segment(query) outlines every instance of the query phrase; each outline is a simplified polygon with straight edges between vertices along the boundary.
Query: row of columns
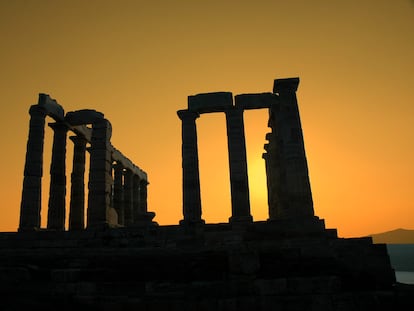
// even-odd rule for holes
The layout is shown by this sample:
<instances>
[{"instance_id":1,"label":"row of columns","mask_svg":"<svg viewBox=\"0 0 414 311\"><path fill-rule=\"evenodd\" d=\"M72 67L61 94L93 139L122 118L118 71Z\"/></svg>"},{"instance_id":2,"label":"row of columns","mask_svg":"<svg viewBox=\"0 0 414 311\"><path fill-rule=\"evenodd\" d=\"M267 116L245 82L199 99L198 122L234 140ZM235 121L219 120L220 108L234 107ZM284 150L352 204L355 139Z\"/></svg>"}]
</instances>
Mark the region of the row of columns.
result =
<instances>
[{"instance_id":1,"label":"row of columns","mask_svg":"<svg viewBox=\"0 0 414 311\"><path fill-rule=\"evenodd\" d=\"M114 177L113 200L113 206L117 212L119 224L125 226L141 225L150 218L152 219L156 214L147 211L147 187L148 183L145 179L140 179L138 175L133 174L131 170L124 168L121 163L116 163L114 166Z\"/></svg>"},{"instance_id":2,"label":"row of columns","mask_svg":"<svg viewBox=\"0 0 414 311\"><path fill-rule=\"evenodd\" d=\"M312 217L314 212L302 131L296 96L296 92L299 82L299 78L275 79L273 93L245 94L236 96L236 104L232 104L231 93L222 92L201 94L189 97L189 109L177 111L178 115L182 122L182 158L183 180L183 210L184 218L181 223L203 223L201 206L196 121L200 113L213 112L224 112L226 117L231 193L232 215L229 222L248 222L252 221L250 210L246 150L243 115L244 109L255 109L268 108L270 115L269 122L272 132L267 134L266 139L270 142L264 146L266 151L264 155L267 179L269 212L269 220L284 218L297 218Z\"/></svg>"},{"instance_id":3,"label":"row of columns","mask_svg":"<svg viewBox=\"0 0 414 311\"><path fill-rule=\"evenodd\" d=\"M232 214L229 220L233 223L238 222L252 221L252 217L250 213L250 206L247 167L246 147L245 140L243 114L243 110L235 107L225 109L228 143L229 161L231 192ZM182 161L183 183L183 213L184 219L180 222L183 224L192 224L203 223L202 215L200 189L199 168L197 139L196 120L200 113L189 110L180 110L177 113L182 122Z\"/></svg>"},{"instance_id":4,"label":"row of columns","mask_svg":"<svg viewBox=\"0 0 414 311\"><path fill-rule=\"evenodd\" d=\"M113 167L110 142L111 132L111 126L108 120L102 118L95 120L92 124L91 146L87 148L88 140L81 135L69 136L74 143L73 162L73 169L71 175L70 207L69 216L69 230L80 230L85 228L85 170L86 150L90 152L90 164L88 190L87 228L106 226L112 221L112 225L128 226L134 224L142 224L146 221L151 221L155 214L147 211L147 180L143 179L118 163ZM40 229L40 220L43 166L43 152L45 128L45 119L49 112L41 105L32 105L29 111L30 115L29 135L27 147L20 215L19 231ZM50 173L50 190L48 208L47 230L65 230L66 200L66 141L69 125L62 121L48 124L54 130ZM110 219L109 215L112 208L116 209L118 219ZM112 172L116 180L113 182Z\"/></svg>"}]
</instances>

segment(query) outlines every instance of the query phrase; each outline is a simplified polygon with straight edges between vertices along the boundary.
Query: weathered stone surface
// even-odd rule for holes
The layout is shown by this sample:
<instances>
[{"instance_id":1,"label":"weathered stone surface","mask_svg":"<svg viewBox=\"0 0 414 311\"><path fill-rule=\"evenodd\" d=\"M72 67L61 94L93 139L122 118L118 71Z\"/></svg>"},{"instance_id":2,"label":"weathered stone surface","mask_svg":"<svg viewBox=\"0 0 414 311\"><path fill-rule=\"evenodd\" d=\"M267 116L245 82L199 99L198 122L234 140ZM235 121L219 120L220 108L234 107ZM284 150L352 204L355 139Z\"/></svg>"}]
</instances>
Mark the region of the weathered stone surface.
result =
<instances>
[{"instance_id":1,"label":"weathered stone surface","mask_svg":"<svg viewBox=\"0 0 414 311\"><path fill-rule=\"evenodd\" d=\"M272 220L279 218L297 218L310 217L314 216L312 195L310 185L307 162L304 146L303 136L296 96L296 92L299 81L299 78L292 78L288 79L275 79L274 92L278 94L279 104L271 107L269 125L273 131L265 136L269 141L266 147L267 152L264 157L266 163L269 205L269 218Z\"/></svg>"},{"instance_id":2,"label":"weathered stone surface","mask_svg":"<svg viewBox=\"0 0 414 311\"><path fill-rule=\"evenodd\" d=\"M188 224L195 223L199 223L203 222L201 218L201 206L200 183L199 174L198 151L196 125L195 120L199 117L199 113L188 110L181 110L176 113L182 121L182 155L183 201L183 213L184 217L183 222Z\"/></svg>"},{"instance_id":3,"label":"weathered stone surface","mask_svg":"<svg viewBox=\"0 0 414 311\"><path fill-rule=\"evenodd\" d=\"M133 209L134 205L133 186L133 177L134 177L133 173L129 170L125 170L124 179L124 223L127 227L128 226L132 225L134 221L134 216Z\"/></svg>"},{"instance_id":4,"label":"weathered stone surface","mask_svg":"<svg viewBox=\"0 0 414 311\"><path fill-rule=\"evenodd\" d=\"M84 229L85 223L84 217L85 199L85 186L84 182L85 172L85 167L86 145L87 141L85 138L78 136L71 136L70 139L74 142L73 161L71 179L71 197L70 202L69 225L69 230L79 230Z\"/></svg>"},{"instance_id":5,"label":"weathered stone surface","mask_svg":"<svg viewBox=\"0 0 414 311\"><path fill-rule=\"evenodd\" d=\"M54 130L51 165L50 170L50 189L48 209L48 217L47 228L54 230L65 230L66 200L66 166L65 162L66 158L66 138L68 127L62 123L53 123L48 125Z\"/></svg>"},{"instance_id":6,"label":"weathered stone surface","mask_svg":"<svg viewBox=\"0 0 414 311\"><path fill-rule=\"evenodd\" d=\"M123 226L125 224L124 219L124 213L125 209L124 202L124 188L123 181L124 169L123 165L117 162L114 166L114 194L113 201L114 207L117 212L119 225Z\"/></svg>"},{"instance_id":7,"label":"weathered stone surface","mask_svg":"<svg viewBox=\"0 0 414 311\"><path fill-rule=\"evenodd\" d=\"M24 171L24 175L21 206L20 209L20 217L19 230L35 230L40 228L41 193L41 183L43 172L43 153L46 110L45 108L38 105L34 105L30 107L29 112L31 116L29 127L29 132Z\"/></svg>"},{"instance_id":8,"label":"weathered stone surface","mask_svg":"<svg viewBox=\"0 0 414 311\"><path fill-rule=\"evenodd\" d=\"M274 82L273 92L277 94L281 92L296 92L299 84L299 78L297 77L293 78L289 78L279 79L275 79Z\"/></svg>"},{"instance_id":9,"label":"weathered stone surface","mask_svg":"<svg viewBox=\"0 0 414 311\"><path fill-rule=\"evenodd\" d=\"M259 93L257 94L244 94L236 95L235 98L235 107L241 109L253 109L270 108L274 105L278 105L278 98L275 94L271 93Z\"/></svg>"},{"instance_id":10,"label":"weathered stone surface","mask_svg":"<svg viewBox=\"0 0 414 311\"><path fill-rule=\"evenodd\" d=\"M98 119L102 119L104 118L104 114L95 110L89 109L84 109L82 110L72 111L67 113L65 116L65 121L74 126L82 125L87 124L92 124Z\"/></svg>"},{"instance_id":11,"label":"weathered stone surface","mask_svg":"<svg viewBox=\"0 0 414 311\"><path fill-rule=\"evenodd\" d=\"M232 222L239 222L252 221L252 217L250 213L249 188L247 169L247 162L245 138L244 129L243 110L236 108L226 110L227 137L228 141L229 167L230 171L231 196L232 204L232 216L230 220Z\"/></svg>"},{"instance_id":12,"label":"weathered stone surface","mask_svg":"<svg viewBox=\"0 0 414 311\"><path fill-rule=\"evenodd\" d=\"M64 110L62 106L58 104L56 100L52 99L49 95L40 93L42 94L39 94L38 105L44 109L45 109L46 113L50 116L57 121L63 121L64 119Z\"/></svg>"},{"instance_id":13,"label":"weathered stone surface","mask_svg":"<svg viewBox=\"0 0 414 311\"><path fill-rule=\"evenodd\" d=\"M216 92L214 93L205 93L189 96L188 97L188 110L199 113L218 112L222 112L228 109L233 107L233 100L232 93L228 92Z\"/></svg>"}]
</instances>

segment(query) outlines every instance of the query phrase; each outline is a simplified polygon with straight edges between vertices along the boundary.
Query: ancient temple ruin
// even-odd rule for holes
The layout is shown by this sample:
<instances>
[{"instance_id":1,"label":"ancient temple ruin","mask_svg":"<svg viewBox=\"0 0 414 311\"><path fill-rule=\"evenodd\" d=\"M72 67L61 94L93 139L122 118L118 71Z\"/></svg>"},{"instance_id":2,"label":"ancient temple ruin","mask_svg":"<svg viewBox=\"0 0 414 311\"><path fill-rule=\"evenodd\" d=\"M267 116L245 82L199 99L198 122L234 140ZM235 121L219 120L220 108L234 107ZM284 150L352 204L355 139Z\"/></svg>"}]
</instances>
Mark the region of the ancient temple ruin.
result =
<instances>
[{"instance_id":1,"label":"ancient temple ruin","mask_svg":"<svg viewBox=\"0 0 414 311\"><path fill-rule=\"evenodd\" d=\"M265 136L268 142L264 147L266 151L263 155L266 165L267 184L268 188L269 220L304 218L312 218L314 215L312 198L300 119L296 96L296 92L299 82L299 78L275 79L273 93L245 94L235 95L234 105L232 93L228 92L208 93L189 96L188 101L188 109L178 111L178 115L182 122L182 157L183 179L183 224L190 224L205 223L201 218L201 206L197 143L196 120L201 114L223 112L226 118L231 192L232 217L228 220L232 223L236 222L240 223L253 221L250 211L249 190L248 182L246 148L243 115L244 110L251 109L269 109L269 126L272 131Z\"/></svg>"},{"instance_id":2,"label":"ancient temple ruin","mask_svg":"<svg viewBox=\"0 0 414 311\"><path fill-rule=\"evenodd\" d=\"M397 284L385 244L374 244L369 237L344 239L338 237L336 229L329 229L314 213L307 163L296 95L299 78L275 79L272 93L233 95L229 92L206 93L189 96L187 109L177 111L182 123L183 218L177 225L157 225L152 220L155 214L146 210L148 175L110 144L111 125L100 112L85 110L64 113L63 108L46 95L40 95L38 104L30 108L31 117L25 167L19 231L0 234L0 299L5 310L41 309L46 310L69 310L86 308L90 310L212 310L225 311L256 310L260 311L285 310L337 311L342 310L411 310L414 289ZM226 117L232 213L228 223L208 224L203 220L200 193L196 119L205 113L224 113ZM250 209L243 112L248 109L268 109L270 132L266 135L263 155L267 178L269 217L267 221L253 221ZM44 130L46 115L56 120L50 126L54 132L47 228L40 230L40 219ZM68 131L73 133L74 152L69 211L69 229L65 230L65 207L66 179L65 172L66 136ZM84 192L86 150L89 151L90 161L88 194ZM84 218L84 208L87 208L87 225Z\"/></svg>"},{"instance_id":3,"label":"ancient temple ruin","mask_svg":"<svg viewBox=\"0 0 414 311\"><path fill-rule=\"evenodd\" d=\"M147 190L148 180L147 173L137 166L112 145L110 141L112 132L111 124L102 113L88 109L69 112L65 114L62 106L45 94L40 94L38 104L30 107L30 122L25 165L21 206L19 231L40 230L40 219L43 166L43 150L45 131L45 120L47 116L51 117L55 122L47 124L54 131L50 173L50 188L47 225L47 230L65 230L66 200L67 185L66 180L66 155L67 133L71 131L74 135L69 137L74 144L73 161L73 169L71 176L69 222L69 230L80 230L85 228L85 161L87 150L90 156L90 163L87 199L87 228L102 228L108 226L114 227L152 224L152 219L156 214L147 211Z\"/></svg>"}]
</instances>

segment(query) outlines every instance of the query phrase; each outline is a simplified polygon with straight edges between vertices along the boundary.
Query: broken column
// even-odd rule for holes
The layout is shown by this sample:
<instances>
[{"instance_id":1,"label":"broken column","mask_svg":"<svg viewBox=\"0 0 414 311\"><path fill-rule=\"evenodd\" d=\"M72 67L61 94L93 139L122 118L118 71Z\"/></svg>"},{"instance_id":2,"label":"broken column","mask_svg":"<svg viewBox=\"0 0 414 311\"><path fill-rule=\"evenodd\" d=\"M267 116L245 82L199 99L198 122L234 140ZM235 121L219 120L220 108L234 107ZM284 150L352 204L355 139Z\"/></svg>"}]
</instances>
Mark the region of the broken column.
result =
<instances>
[{"instance_id":1,"label":"broken column","mask_svg":"<svg viewBox=\"0 0 414 311\"><path fill-rule=\"evenodd\" d=\"M41 193L41 183L43 167L43 153L46 110L42 107L38 105L32 105L29 111L31 117L30 122L25 164L21 206L20 211L20 216L19 231L30 230L35 230L40 228Z\"/></svg>"},{"instance_id":2,"label":"broken column","mask_svg":"<svg viewBox=\"0 0 414 311\"><path fill-rule=\"evenodd\" d=\"M86 147L87 141L84 137L80 136L71 136L70 139L74 142L73 161L73 166L71 176L71 197L70 201L69 224L69 230L80 230L84 229L85 223L84 219L85 197L85 187L84 183L85 173L85 169Z\"/></svg>"},{"instance_id":3,"label":"broken column","mask_svg":"<svg viewBox=\"0 0 414 311\"><path fill-rule=\"evenodd\" d=\"M234 108L225 110L226 117L228 145L230 177L231 189L232 215L229 222L252 221L252 217L250 213L249 188L248 182L247 163L245 137L243 115L243 110L238 108Z\"/></svg>"},{"instance_id":4,"label":"broken column","mask_svg":"<svg viewBox=\"0 0 414 311\"><path fill-rule=\"evenodd\" d=\"M50 174L50 189L48 210L47 229L58 230L64 231L65 227L65 217L66 211L65 207L66 187L66 168L65 164L66 156L66 137L68 128L64 123L57 122L48 124L54 131L51 161Z\"/></svg>"},{"instance_id":5,"label":"broken column","mask_svg":"<svg viewBox=\"0 0 414 311\"><path fill-rule=\"evenodd\" d=\"M184 219L179 223L184 224L190 224L201 223L205 222L201 218L201 200L200 191L199 168L198 153L197 138L196 125L195 121L200 115L196 112L185 110L181 110L176 113L182 121L182 155L183 189L183 211Z\"/></svg>"},{"instance_id":6,"label":"broken column","mask_svg":"<svg viewBox=\"0 0 414 311\"><path fill-rule=\"evenodd\" d=\"M108 226L107 211L108 213L111 205L112 175L112 169L111 146L110 142L111 134L111 126L108 120L101 118L102 119L96 118L92 124L92 131L90 153L89 191L88 200L88 228L102 228Z\"/></svg>"},{"instance_id":7,"label":"broken column","mask_svg":"<svg viewBox=\"0 0 414 311\"><path fill-rule=\"evenodd\" d=\"M269 141L267 160L272 167L266 172L271 175L269 179L271 184L270 220L278 218L300 218L314 216L312 197L308 173L308 169L304 146L302 130L296 96L296 92L299 82L299 78L291 78L289 79L276 79L274 85L274 93L278 94L280 104L275 106L270 109L270 116L269 125L272 129L272 133L268 137Z\"/></svg>"}]
</instances>

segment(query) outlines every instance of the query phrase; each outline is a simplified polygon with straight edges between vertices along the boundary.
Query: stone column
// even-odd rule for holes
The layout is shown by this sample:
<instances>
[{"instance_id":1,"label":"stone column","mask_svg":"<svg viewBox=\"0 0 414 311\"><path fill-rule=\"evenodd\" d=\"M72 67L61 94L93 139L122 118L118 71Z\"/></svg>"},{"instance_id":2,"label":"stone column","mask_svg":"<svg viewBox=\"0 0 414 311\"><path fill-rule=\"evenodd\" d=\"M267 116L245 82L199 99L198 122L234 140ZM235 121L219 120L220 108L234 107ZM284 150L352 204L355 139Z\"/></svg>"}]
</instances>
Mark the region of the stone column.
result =
<instances>
[{"instance_id":1,"label":"stone column","mask_svg":"<svg viewBox=\"0 0 414 311\"><path fill-rule=\"evenodd\" d=\"M66 140L68 127L65 124L57 122L58 123L49 123L49 125L54 131L51 161L50 174L50 187L48 211L47 229L64 231L65 227L65 218L66 210L65 206L66 188L66 167L65 163L66 159Z\"/></svg>"},{"instance_id":2,"label":"stone column","mask_svg":"<svg viewBox=\"0 0 414 311\"><path fill-rule=\"evenodd\" d=\"M247 168L247 163L245 137L244 131L243 110L236 108L225 110L226 118L228 142L229 163L231 190L232 216L229 220L232 222L252 221L252 217L250 213L249 190Z\"/></svg>"},{"instance_id":3,"label":"stone column","mask_svg":"<svg viewBox=\"0 0 414 311\"><path fill-rule=\"evenodd\" d=\"M30 120L25 164L21 206L20 211L20 216L19 231L31 230L35 230L40 228L41 193L41 183L43 167L43 153L46 111L42 106L34 105L30 107L29 113L31 117Z\"/></svg>"},{"instance_id":4,"label":"stone column","mask_svg":"<svg viewBox=\"0 0 414 311\"><path fill-rule=\"evenodd\" d=\"M125 224L124 217L124 189L123 182L124 168L121 163L117 162L114 166L114 198L113 196L114 207L118 215L118 221L119 225L123 225Z\"/></svg>"},{"instance_id":5,"label":"stone column","mask_svg":"<svg viewBox=\"0 0 414 311\"><path fill-rule=\"evenodd\" d=\"M69 230L80 230L84 229L85 224L84 217L85 195L85 184L84 186L85 170L86 148L87 141L84 137L78 136L71 136L70 139L74 142L73 163L73 167L71 175L71 197L70 202L69 225Z\"/></svg>"},{"instance_id":6,"label":"stone column","mask_svg":"<svg viewBox=\"0 0 414 311\"><path fill-rule=\"evenodd\" d=\"M287 218L297 218L310 217L314 216L313 204L304 145L303 135L296 96L296 92L299 82L299 78L291 78L287 79L275 79L273 92L279 95L280 108L272 108L270 124L272 125L272 132L276 133L276 139L272 145L275 150L275 160L277 163L274 168L276 178L281 186L276 188L277 194L277 207L278 217Z\"/></svg>"},{"instance_id":7,"label":"stone column","mask_svg":"<svg viewBox=\"0 0 414 311\"><path fill-rule=\"evenodd\" d=\"M127 169L125 170L124 181L124 224L125 226L129 226L133 224L133 192L133 174L131 170Z\"/></svg>"},{"instance_id":8,"label":"stone column","mask_svg":"<svg viewBox=\"0 0 414 311\"><path fill-rule=\"evenodd\" d=\"M111 126L108 120L103 118L101 119L96 119L92 125L92 132L90 152L89 192L88 199L88 215L87 224L88 228L105 228L109 226L108 222L107 213L111 205L112 175L112 161L110 148Z\"/></svg>"},{"instance_id":9,"label":"stone column","mask_svg":"<svg viewBox=\"0 0 414 311\"><path fill-rule=\"evenodd\" d=\"M133 218L135 224L139 218L141 213L140 208L140 181L139 176L135 175L133 175L133 208L132 206L133 212Z\"/></svg>"},{"instance_id":10,"label":"stone column","mask_svg":"<svg viewBox=\"0 0 414 311\"><path fill-rule=\"evenodd\" d=\"M278 160L278 156L275 150L275 133L266 133L266 138L269 142L263 146L266 152L263 154L263 158L265 161L266 175L267 181L269 217L270 220L277 219L281 213L282 208L278 196L285 191L284 187L285 185L280 182L280 161Z\"/></svg>"},{"instance_id":11,"label":"stone column","mask_svg":"<svg viewBox=\"0 0 414 311\"><path fill-rule=\"evenodd\" d=\"M149 183L145 180L141 179L140 182L140 196L139 209L141 214L144 214L148 212L147 209L147 187Z\"/></svg>"},{"instance_id":12,"label":"stone column","mask_svg":"<svg viewBox=\"0 0 414 311\"><path fill-rule=\"evenodd\" d=\"M201 218L202 211L201 210L200 182L199 177L199 170L198 151L196 125L195 120L199 117L198 113L187 110L181 110L176 113L182 121L182 151L183 197L183 211L184 219L179 223L184 224L193 224L205 222Z\"/></svg>"}]
</instances>

